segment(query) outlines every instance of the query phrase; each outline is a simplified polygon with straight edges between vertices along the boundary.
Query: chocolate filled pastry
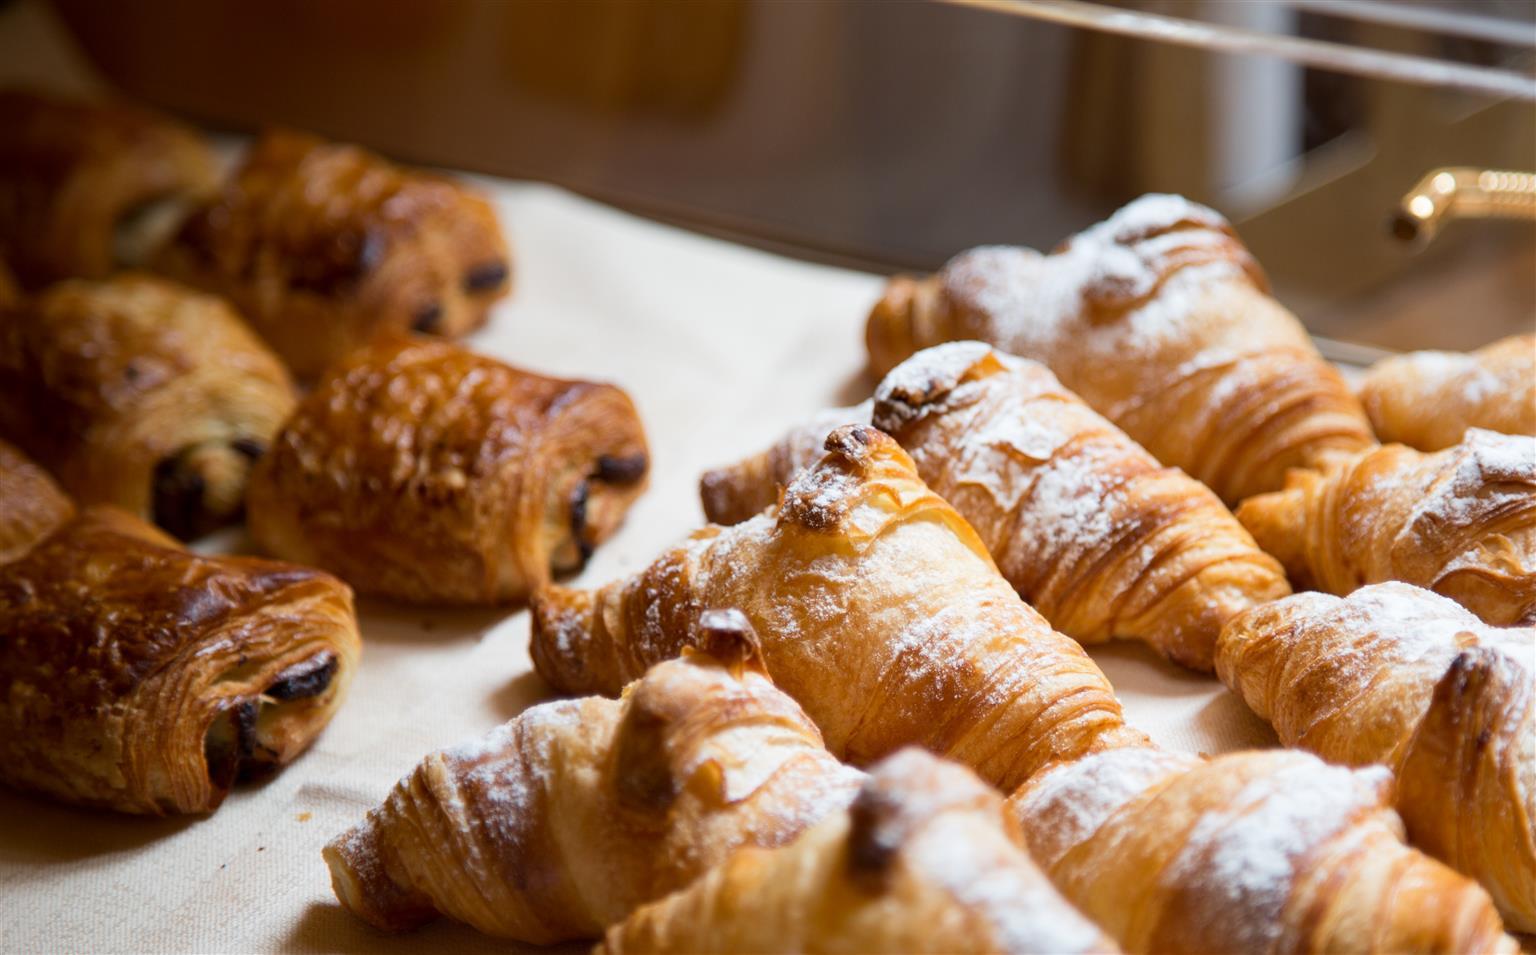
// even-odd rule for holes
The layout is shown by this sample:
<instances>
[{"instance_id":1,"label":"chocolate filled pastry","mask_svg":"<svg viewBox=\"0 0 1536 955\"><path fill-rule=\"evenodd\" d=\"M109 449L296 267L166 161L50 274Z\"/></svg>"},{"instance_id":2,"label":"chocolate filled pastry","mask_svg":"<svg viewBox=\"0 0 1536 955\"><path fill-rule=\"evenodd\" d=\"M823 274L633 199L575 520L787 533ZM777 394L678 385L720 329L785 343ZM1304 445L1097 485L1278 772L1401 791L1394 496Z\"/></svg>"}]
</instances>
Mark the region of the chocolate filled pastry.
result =
<instances>
[{"instance_id":1,"label":"chocolate filled pastry","mask_svg":"<svg viewBox=\"0 0 1536 955\"><path fill-rule=\"evenodd\" d=\"M69 101L15 89L0 92L0 251L24 287L34 289L68 277L104 278L118 268L141 266L195 202L217 189L218 164L207 142L194 131L150 111L121 103L97 104Z\"/></svg>"},{"instance_id":2,"label":"chocolate filled pastry","mask_svg":"<svg viewBox=\"0 0 1536 955\"><path fill-rule=\"evenodd\" d=\"M1020 247L982 247L960 254L932 277L894 277L868 319L866 337L872 367L882 375L918 350L949 340L975 339L1046 365L1064 384L1167 466L1179 467L1217 492L1228 504L1280 487L1289 469L1317 467L1335 455L1361 450L1373 442L1365 412L1336 369L1321 357L1299 320L1273 298L1259 266L1220 214L1176 196L1148 195L1071 239L1049 256Z\"/></svg>"},{"instance_id":3,"label":"chocolate filled pastry","mask_svg":"<svg viewBox=\"0 0 1536 955\"><path fill-rule=\"evenodd\" d=\"M19 559L0 566L0 745L0 782L69 803L143 814L200 813L216 809L235 781L260 776L295 759L323 729L342 700L361 650L350 590L323 572L267 560L198 556L126 512L104 507L88 509Z\"/></svg>"},{"instance_id":4,"label":"chocolate filled pastry","mask_svg":"<svg viewBox=\"0 0 1536 955\"><path fill-rule=\"evenodd\" d=\"M285 130L262 135L222 193L192 213L156 259L159 270L229 298L300 378L311 378L382 332L409 330L458 338L484 323L490 306L510 288L511 259L492 208L484 198L451 180L401 168L361 149Z\"/></svg>"},{"instance_id":5,"label":"chocolate filled pastry","mask_svg":"<svg viewBox=\"0 0 1536 955\"><path fill-rule=\"evenodd\" d=\"M1469 353L1422 351L1393 357L1370 367L1359 393L1378 437L1384 442L1402 443L1423 451L1437 451L1458 443L1470 427L1510 434L1536 435L1536 333L1509 337Z\"/></svg>"},{"instance_id":6,"label":"chocolate filled pastry","mask_svg":"<svg viewBox=\"0 0 1536 955\"><path fill-rule=\"evenodd\" d=\"M248 527L259 544L276 556L330 569L366 593L417 603L492 604L521 600L557 573L576 570L615 529L646 483L649 461L645 436L634 405L623 391L610 385L554 379L522 371L440 340L401 336L382 340L354 354L304 399L255 470L248 498Z\"/></svg>"},{"instance_id":7,"label":"chocolate filled pastry","mask_svg":"<svg viewBox=\"0 0 1536 955\"><path fill-rule=\"evenodd\" d=\"M10 440L47 469L80 504L110 503L154 522L181 539L193 539L240 517L248 472L295 403L294 387L281 363L223 301L161 279L129 273L101 282L78 280L61 283L0 314L0 437Z\"/></svg>"},{"instance_id":8,"label":"chocolate filled pastry","mask_svg":"<svg viewBox=\"0 0 1536 955\"><path fill-rule=\"evenodd\" d=\"M8 443L0 440L0 564L21 556L35 544L74 515L74 505L45 471Z\"/></svg>"}]
</instances>

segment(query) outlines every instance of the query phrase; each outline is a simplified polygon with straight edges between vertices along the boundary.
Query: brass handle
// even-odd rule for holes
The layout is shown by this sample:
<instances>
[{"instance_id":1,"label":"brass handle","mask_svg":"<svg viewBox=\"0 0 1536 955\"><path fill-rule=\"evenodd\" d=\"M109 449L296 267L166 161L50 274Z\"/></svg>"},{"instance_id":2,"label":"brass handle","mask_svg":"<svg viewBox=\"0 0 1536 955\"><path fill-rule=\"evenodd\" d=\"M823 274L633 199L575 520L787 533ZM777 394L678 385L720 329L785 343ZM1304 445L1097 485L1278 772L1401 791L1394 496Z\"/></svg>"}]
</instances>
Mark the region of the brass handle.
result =
<instances>
[{"instance_id":1,"label":"brass handle","mask_svg":"<svg viewBox=\"0 0 1536 955\"><path fill-rule=\"evenodd\" d=\"M1403 198L1390 223L1392 234L1405 242L1428 243L1447 220L1462 218L1503 218L1536 221L1536 173L1457 167L1447 167L1429 171Z\"/></svg>"}]
</instances>

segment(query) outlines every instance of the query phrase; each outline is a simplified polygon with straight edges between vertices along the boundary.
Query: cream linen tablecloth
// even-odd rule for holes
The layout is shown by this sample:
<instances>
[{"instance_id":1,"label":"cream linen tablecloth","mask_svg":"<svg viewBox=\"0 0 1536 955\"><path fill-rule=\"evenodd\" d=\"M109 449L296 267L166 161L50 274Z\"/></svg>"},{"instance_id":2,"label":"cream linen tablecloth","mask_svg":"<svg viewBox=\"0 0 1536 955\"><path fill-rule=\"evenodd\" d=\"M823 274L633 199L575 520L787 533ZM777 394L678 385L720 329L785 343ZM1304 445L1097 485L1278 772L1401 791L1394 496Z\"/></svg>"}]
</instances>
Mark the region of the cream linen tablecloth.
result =
<instances>
[{"instance_id":1,"label":"cream linen tablecloth","mask_svg":"<svg viewBox=\"0 0 1536 955\"><path fill-rule=\"evenodd\" d=\"M365 653L349 698L315 749L267 783L239 788L216 814L204 819L140 819L66 809L0 791L0 950L105 952L440 951L517 950L445 921L397 939L379 935L351 918L335 902L319 850L328 839L354 822L427 752L487 730L550 694L529 666L527 612L441 612L393 608L365 601L359 606ZM872 384L863 377L862 318L882 285L879 277L790 261L634 218L553 188L485 180L516 247L516 290L471 346L512 363L551 374L612 381L637 401L653 446L652 482L616 538L600 549L576 583L592 587L644 566L659 550L703 522L695 488L700 471L759 449L810 411L865 398ZM1274 742L1272 733L1215 681L1183 672L1128 644L1093 651L1119 692L1131 721L1170 748L1208 753ZM213 545L240 549L238 533Z\"/></svg>"}]
</instances>

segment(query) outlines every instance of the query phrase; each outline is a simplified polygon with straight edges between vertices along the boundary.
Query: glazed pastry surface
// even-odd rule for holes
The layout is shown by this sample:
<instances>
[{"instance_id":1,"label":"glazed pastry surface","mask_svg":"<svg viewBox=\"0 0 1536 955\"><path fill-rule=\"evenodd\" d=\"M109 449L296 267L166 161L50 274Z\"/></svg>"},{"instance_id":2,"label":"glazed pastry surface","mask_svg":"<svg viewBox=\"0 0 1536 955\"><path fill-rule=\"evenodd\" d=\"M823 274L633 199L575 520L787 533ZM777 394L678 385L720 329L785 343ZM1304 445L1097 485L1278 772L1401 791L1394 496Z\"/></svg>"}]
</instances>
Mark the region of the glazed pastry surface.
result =
<instances>
[{"instance_id":1,"label":"glazed pastry surface","mask_svg":"<svg viewBox=\"0 0 1536 955\"><path fill-rule=\"evenodd\" d=\"M580 569L595 547L612 534L646 483L649 461L645 435L636 410L625 392L610 385L560 380L522 371L441 340L405 336L382 339L354 354L307 395L255 469L248 498L248 527L259 545L278 557L329 569L363 592L415 603L496 604L521 600L556 573Z\"/></svg>"},{"instance_id":2,"label":"glazed pastry surface","mask_svg":"<svg viewBox=\"0 0 1536 955\"><path fill-rule=\"evenodd\" d=\"M1218 647L1217 672L1258 714L1272 722L1283 744L1301 746L1333 762L1357 766L1379 764L1392 768L1398 781L1395 802L1414 844L1480 881L1490 892L1512 929L1536 932L1536 652L1536 628L1491 628L1451 600L1406 584L1386 583L1364 587L1343 598L1317 593L1300 594L1250 611L1227 624Z\"/></svg>"},{"instance_id":3,"label":"glazed pastry surface","mask_svg":"<svg viewBox=\"0 0 1536 955\"><path fill-rule=\"evenodd\" d=\"M141 814L204 813L216 809L234 782L287 764L314 740L339 706L356 666L360 645L350 592L341 582L317 570L250 558L214 558L192 554L154 528L115 508L90 508L23 556L0 569L0 782L62 802Z\"/></svg>"},{"instance_id":4,"label":"glazed pastry surface","mask_svg":"<svg viewBox=\"0 0 1536 955\"><path fill-rule=\"evenodd\" d=\"M311 379L382 333L415 331L457 338L484 324L490 306L510 289L511 257L492 208L485 198L453 180L401 168L361 149L287 131L271 131L260 137L223 191L193 212L155 260L157 270L229 298L301 379Z\"/></svg>"},{"instance_id":5,"label":"glazed pastry surface","mask_svg":"<svg viewBox=\"0 0 1536 955\"><path fill-rule=\"evenodd\" d=\"M399 931L444 913L492 935L540 944L594 936L644 902L680 888L741 845L783 845L853 799L862 775L834 761L805 713L764 676L754 635L740 614L717 611L704 615L704 650L658 665L626 689L623 699L588 698L537 705L479 740L427 757L366 820L325 849L338 897L352 912L381 928Z\"/></svg>"},{"instance_id":6,"label":"glazed pastry surface","mask_svg":"<svg viewBox=\"0 0 1536 955\"><path fill-rule=\"evenodd\" d=\"M239 518L249 471L295 403L293 384L279 361L221 300L148 275L126 273L102 282L74 280L58 284L11 310L0 310L0 434L48 469L80 504L109 503L159 525L181 539L194 538Z\"/></svg>"},{"instance_id":7,"label":"glazed pastry surface","mask_svg":"<svg viewBox=\"0 0 1536 955\"><path fill-rule=\"evenodd\" d=\"M1420 351L1384 360L1369 369L1359 393L1377 436L1384 442L1402 443L1422 451L1437 451L1459 443L1469 429L1478 428L1509 434L1536 435L1536 334L1511 336L1470 353Z\"/></svg>"},{"instance_id":8,"label":"glazed pastry surface","mask_svg":"<svg viewBox=\"0 0 1536 955\"><path fill-rule=\"evenodd\" d=\"M974 339L1046 365L1067 386L1166 465L1181 468L1230 503L1280 487L1289 468L1317 467L1337 453L1363 449L1373 441L1363 410L1335 368L1321 357L1298 320L1269 295L1263 274L1221 215L1176 196L1148 195L1070 240L1050 256L1016 247L982 247L963 253L929 278L894 277L868 320L867 339L872 367L881 375L917 351L944 341Z\"/></svg>"},{"instance_id":9,"label":"glazed pastry surface","mask_svg":"<svg viewBox=\"0 0 1536 955\"><path fill-rule=\"evenodd\" d=\"M1283 491L1252 498L1236 514L1264 549L1279 559L1296 587L1344 595L1370 583L1399 580L1451 597L1492 625L1532 622L1536 609L1536 437L1505 435L1474 429L1455 447L1426 455L1401 445L1381 446L1342 461L1326 473L1294 472Z\"/></svg>"},{"instance_id":10,"label":"glazed pastry surface","mask_svg":"<svg viewBox=\"0 0 1536 955\"><path fill-rule=\"evenodd\" d=\"M74 515L74 505L45 471L8 443L0 440L0 564L16 559Z\"/></svg>"}]
</instances>

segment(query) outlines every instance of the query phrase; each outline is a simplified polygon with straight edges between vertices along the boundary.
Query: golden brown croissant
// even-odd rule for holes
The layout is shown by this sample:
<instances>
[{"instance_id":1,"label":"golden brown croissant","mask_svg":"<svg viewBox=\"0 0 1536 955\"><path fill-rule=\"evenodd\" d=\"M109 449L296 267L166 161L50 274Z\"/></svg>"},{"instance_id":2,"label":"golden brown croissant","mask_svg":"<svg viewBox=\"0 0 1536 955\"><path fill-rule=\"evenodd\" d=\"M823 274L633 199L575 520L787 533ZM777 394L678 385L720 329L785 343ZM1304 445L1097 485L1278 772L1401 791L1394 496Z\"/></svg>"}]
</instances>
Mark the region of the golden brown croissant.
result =
<instances>
[{"instance_id":1,"label":"golden brown croissant","mask_svg":"<svg viewBox=\"0 0 1536 955\"><path fill-rule=\"evenodd\" d=\"M1174 196L1149 194L1045 256L1024 248L982 247L962 254L928 279L894 278L870 316L866 335L872 365L881 375L920 349L948 340L977 339L1048 366L1063 383L1164 463L1186 470L1230 503L1280 486L1289 468L1317 466L1336 452L1360 450L1372 442L1364 412L1336 370L1321 358L1298 320L1267 294L1266 279L1224 219L1211 210Z\"/></svg>"},{"instance_id":2,"label":"golden brown croissant","mask_svg":"<svg viewBox=\"0 0 1536 955\"><path fill-rule=\"evenodd\" d=\"M1301 594L1248 612L1228 623L1218 646L1217 667L1222 679L1275 726L1282 743L1304 747L1333 762L1359 766L1379 763L1396 770L1396 805L1415 844L1483 883L1512 928L1529 933L1536 927L1536 628L1491 628L1450 600L1407 584L1387 583L1363 587L1344 599L1319 593Z\"/></svg>"},{"instance_id":3,"label":"golden brown croissant","mask_svg":"<svg viewBox=\"0 0 1536 955\"><path fill-rule=\"evenodd\" d=\"M0 253L25 287L35 289L67 277L105 278L117 268L143 265L150 248L173 227L180 212L216 188L218 168L210 146L195 132L158 114L124 104L90 104L56 99L32 92L12 89L0 92Z\"/></svg>"},{"instance_id":4,"label":"golden brown croissant","mask_svg":"<svg viewBox=\"0 0 1536 955\"><path fill-rule=\"evenodd\" d=\"M281 364L222 301L147 275L121 275L102 283L62 282L0 316L0 433L51 471L80 504L111 504L154 522L182 539L197 537L240 516L248 473L293 405L293 385Z\"/></svg>"},{"instance_id":5,"label":"golden brown croissant","mask_svg":"<svg viewBox=\"0 0 1536 955\"><path fill-rule=\"evenodd\" d=\"M644 433L631 399L615 386L549 378L515 369L441 340L400 336L381 340L353 354L302 401L254 472L248 497L248 526L256 541L276 556L332 570L364 592L415 602L475 604L521 600L556 572L577 569L616 528L645 484L649 461Z\"/></svg>"},{"instance_id":6,"label":"golden brown croissant","mask_svg":"<svg viewBox=\"0 0 1536 955\"><path fill-rule=\"evenodd\" d=\"M197 556L125 511L92 507L20 558L0 568L0 782L70 803L148 814L211 812L234 783L288 763L322 731L341 701L361 650L349 588L323 572L270 561Z\"/></svg>"},{"instance_id":7,"label":"golden brown croissant","mask_svg":"<svg viewBox=\"0 0 1536 955\"><path fill-rule=\"evenodd\" d=\"M1264 549L1279 559L1296 587L1345 595L1365 584L1399 579L1450 597L1495 626L1533 621L1536 610L1536 439L1471 429L1459 445L1428 455L1397 444L1379 447L1345 460L1326 473L1293 472L1282 491L1249 499L1236 514Z\"/></svg>"},{"instance_id":8,"label":"golden brown croissant","mask_svg":"<svg viewBox=\"0 0 1536 955\"><path fill-rule=\"evenodd\" d=\"M980 541L958 513L920 481L909 458L890 437L865 425L834 430L825 443L830 454L795 478L777 509L730 528L707 526L637 575L592 592L550 587L535 596L531 653L538 672L559 691L614 694L624 683L698 639L690 621L702 608L739 607L763 638L764 658L775 682L804 706L835 755L863 766L906 745L917 744L969 766L1000 788L1012 788L1044 764L1145 737L1124 725L1121 710L1105 677L1074 641L1053 631L1000 577Z\"/></svg>"},{"instance_id":9,"label":"golden brown croissant","mask_svg":"<svg viewBox=\"0 0 1536 955\"><path fill-rule=\"evenodd\" d=\"M184 540L198 536L239 517L251 462L260 455L295 402L293 386L281 364L222 301L147 275L125 274L103 282L76 280L58 284L15 309L0 312L0 434L45 466L80 504L110 503L156 523Z\"/></svg>"},{"instance_id":10,"label":"golden brown croissant","mask_svg":"<svg viewBox=\"0 0 1536 955\"><path fill-rule=\"evenodd\" d=\"M704 650L654 667L616 700L596 697L538 705L478 741L427 757L363 823L336 840L324 851L338 896L350 910L380 928L411 928L442 912L493 935L537 943L596 936L639 904L683 886L741 845L782 845L853 799L862 775L832 759L810 719L763 675L756 639L740 613L711 610L701 622Z\"/></svg>"},{"instance_id":11,"label":"golden brown croissant","mask_svg":"<svg viewBox=\"0 0 1536 955\"><path fill-rule=\"evenodd\" d=\"M363 150L288 131L273 131L261 136L224 192L192 213L155 260L158 270L230 298L299 377L312 378L382 332L418 331L458 338L484 323L491 305L510 288L510 256L492 208L484 198L453 180L401 168Z\"/></svg>"},{"instance_id":12,"label":"golden brown croissant","mask_svg":"<svg viewBox=\"0 0 1536 955\"><path fill-rule=\"evenodd\" d=\"M731 525L743 522L777 503L781 492L799 470L815 462L822 456L827 435L844 424L870 424L872 405L871 401L853 407L840 407L824 410L790 431L766 450L728 466L704 472L700 481L700 497L707 520L716 524Z\"/></svg>"},{"instance_id":13,"label":"golden brown croissant","mask_svg":"<svg viewBox=\"0 0 1536 955\"><path fill-rule=\"evenodd\" d=\"M1113 942L1062 898L1018 844L1021 836L1004 810L1002 798L965 769L916 749L905 749L875 765L853 804L788 845L777 849L744 848L685 889L639 910L611 930L597 952L619 955L626 953L1061 953L1117 951Z\"/></svg>"},{"instance_id":14,"label":"golden brown croissant","mask_svg":"<svg viewBox=\"0 0 1536 955\"><path fill-rule=\"evenodd\" d=\"M1384 360L1370 368L1360 388L1360 396L1377 436L1384 442L1402 443L1423 451L1437 451L1458 443L1470 427L1512 434L1536 435L1536 333L1509 337L1468 354L1424 350Z\"/></svg>"},{"instance_id":15,"label":"golden brown croissant","mask_svg":"<svg viewBox=\"0 0 1536 955\"><path fill-rule=\"evenodd\" d=\"M1043 773L1009 798L1034 857L1065 896L1131 953L1459 953L1517 953L1488 895L1477 884L1403 843L1401 822L1390 807L1391 774L1383 768L1353 769L1329 765L1299 750L1235 752L1211 760L1148 749L1127 748L1094 754Z\"/></svg>"},{"instance_id":16,"label":"golden brown croissant","mask_svg":"<svg viewBox=\"0 0 1536 955\"><path fill-rule=\"evenodd\" d=\"M1122 637L1144 640L1174 661L1208 672L1220 625L1239 611L1290 593L1280 566L1260 550L1212 491L1178 470L1166 468L1060 384L1045 367L975 342L956 342L925 350L893 370L877 389L871 414L874 426L893 436L912 457L922 478L974 527L1006 578L1055 628L1086 644ZM712 520L734 517L789 477L784 470L804 464L805 430L801 428L764 455L704 476L705 510Z\"/></svg>"},{"instance_id":17,"label":"golden brown croissant","mask_svg":"<svg viewBox=\"0 0 1536 955\"><path fill-rule=\"evenodd\" d=\"M8 443L0 440L0 565L19 557L74 515L74 505L45 471Z\"/></svg>"}]
</instances>

